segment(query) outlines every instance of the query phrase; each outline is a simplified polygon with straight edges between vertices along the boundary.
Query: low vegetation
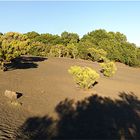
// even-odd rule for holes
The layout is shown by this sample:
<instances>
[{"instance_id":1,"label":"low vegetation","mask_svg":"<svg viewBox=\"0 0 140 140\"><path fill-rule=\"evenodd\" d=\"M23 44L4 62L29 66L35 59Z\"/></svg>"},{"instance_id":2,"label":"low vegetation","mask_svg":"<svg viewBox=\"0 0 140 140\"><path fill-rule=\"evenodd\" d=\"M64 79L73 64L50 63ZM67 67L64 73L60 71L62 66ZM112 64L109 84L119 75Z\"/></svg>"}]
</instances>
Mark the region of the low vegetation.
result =
<instances>
[{"instance_id":1,"label":"low vegetation","mask_svg":"<svg viewBox=\"0 0 140 140\"><path fill-rule=\"evenodd\" d=\"M86 49L88 50L88 54L90 59L93 61L104 61L102 62L106 61L107 57L106 59L107 52L102 49L90 48Z\"/></svg>"},{"instance_id":2,"label":"low vegetation","mask_svg":"<svg viewBox=\"0 0 140 140\"><path fill-rule=\"evenodd\" d=\"M71 74L72 74L75 81L81 88L85 88L86 89L91 88L91 87L97 80L100 76L99 75L96 71L88 67L73 66L67 71Z\"/></svg>"},{"instance_id":3,"label":"low vegetation","mask_svg":"<svg viewBox=\"0 0 140 140\"><path fill-rule=\"evenodd\" d=\"M101 63L100 65L102 69L101 71L104 75L105 76L110 77L114 75L117 70L117 68L114 62L108 62L104 63Z\"/></svg>"}]
</instances>

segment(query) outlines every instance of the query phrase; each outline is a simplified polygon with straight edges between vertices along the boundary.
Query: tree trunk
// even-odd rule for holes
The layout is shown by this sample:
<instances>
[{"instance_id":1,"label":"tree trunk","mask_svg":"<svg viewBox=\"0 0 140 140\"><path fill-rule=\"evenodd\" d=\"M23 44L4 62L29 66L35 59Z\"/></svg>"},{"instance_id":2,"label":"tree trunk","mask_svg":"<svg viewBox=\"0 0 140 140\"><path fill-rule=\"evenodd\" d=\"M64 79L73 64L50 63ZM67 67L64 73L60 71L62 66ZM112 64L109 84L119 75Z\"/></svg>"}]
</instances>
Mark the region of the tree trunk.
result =
<instances>
[{"instance_id":1,"label":"tree trunk","mask_svg":"<svg viewBox=\"0 0 140 140\"><path fill-rule=\"evenodd\" d=\"M7 66L6 68L5 62L1 62L1 70L3 71L7 71Z\"/></svg>"}]
</instances>

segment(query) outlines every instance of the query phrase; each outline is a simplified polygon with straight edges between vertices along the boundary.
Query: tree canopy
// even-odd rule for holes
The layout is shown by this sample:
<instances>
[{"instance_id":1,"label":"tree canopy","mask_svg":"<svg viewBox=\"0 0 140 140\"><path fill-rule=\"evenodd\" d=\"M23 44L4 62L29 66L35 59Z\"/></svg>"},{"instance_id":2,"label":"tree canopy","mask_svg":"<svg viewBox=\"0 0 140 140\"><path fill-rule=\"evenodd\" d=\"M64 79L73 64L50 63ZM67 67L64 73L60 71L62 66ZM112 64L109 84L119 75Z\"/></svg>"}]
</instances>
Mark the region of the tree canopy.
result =
<instances>
[{"instance_id":1,"label":"tree canopy","mask_svg":"<svg viewBox=\"0 0 140 140\"><path fill-rule=\"evenodd\" d=\"M130 66L140 66L140 48L139 48L133 43L128 42L127 37L123 34L119 32L107 32L107 31L103 29L98 29L100 30L95 30L85 34L81 39L77 33L72 33L65 31L60 34L62 35L55 35L48 33L40 34L34 31L23 34L15 32L1 33L0 34L0 59L1 65L5 62L9 62L13 59L21 55L25 54L29 54L37 56L44 56L49 57L47 56L63 57L78 58L85 59L89 59L93 61L104 61L111 60L119 62L121 62Z\"/></svg>"}]
</instances>

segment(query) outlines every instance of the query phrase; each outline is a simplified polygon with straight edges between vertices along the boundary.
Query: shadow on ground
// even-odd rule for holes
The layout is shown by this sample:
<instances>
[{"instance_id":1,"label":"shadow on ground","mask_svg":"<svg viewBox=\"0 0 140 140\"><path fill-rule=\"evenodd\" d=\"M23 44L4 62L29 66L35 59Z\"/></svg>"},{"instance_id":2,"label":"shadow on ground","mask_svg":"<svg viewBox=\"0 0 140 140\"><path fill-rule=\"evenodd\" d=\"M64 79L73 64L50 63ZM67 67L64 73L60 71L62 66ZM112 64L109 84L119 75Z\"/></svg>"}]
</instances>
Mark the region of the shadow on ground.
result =
<instances>
[{"instance_id":1,"label":"shadow on ground","mask_svg":"<svg viewBox=\"0 0 140 140\"><path fill-rule=\"evenodd\" d=\"M52 118L51 118L47 116L41 118L37 117L29 118L21 128L20 127L19 134L21 134L17 136L17 140L22 140L20 139L25 140L45 140L49 138L51 135L52 137L52 129L51 129L53 121Z\"/></svg>"},{"instance_id":2,"label":"shadow on ground","mask_svg":"<svg viewBox=\"0 0 140 140\"><path fill-rule=\"evenodd\" d=\"M35 62L39 62L42 61L47 60L47 58L39 57L27 56L24 56L20 57L13 59L11 63L7 64L7 66L5 66L9 69L7 70L21 69L22 69L37 68L38 66L39 65Z\"/></svg>"},{"instance_id":3,"label":"shadow on ground","mask_svg":"<svg viewBox=\"0 0 140 140\"><path fill-rule=\"evenodd\" d=\"M75 103L73 100L66 99L58 104L56 108L56 111L59 117L58 121L48 117L49 116L43 117L37 117L29 118L21 127L18 134L17 139L22 139L35 140L39 139L43 140L48 139L97 139L95 140L102 139L118 139L122 140L131 139L136 140L140 139L140 100L132 92L128 94L122 91L119 96L121 99L113 100L107 97L103 98L103 97L97 95L93 95L81 101Z\"/></svg>"}]
</instances>

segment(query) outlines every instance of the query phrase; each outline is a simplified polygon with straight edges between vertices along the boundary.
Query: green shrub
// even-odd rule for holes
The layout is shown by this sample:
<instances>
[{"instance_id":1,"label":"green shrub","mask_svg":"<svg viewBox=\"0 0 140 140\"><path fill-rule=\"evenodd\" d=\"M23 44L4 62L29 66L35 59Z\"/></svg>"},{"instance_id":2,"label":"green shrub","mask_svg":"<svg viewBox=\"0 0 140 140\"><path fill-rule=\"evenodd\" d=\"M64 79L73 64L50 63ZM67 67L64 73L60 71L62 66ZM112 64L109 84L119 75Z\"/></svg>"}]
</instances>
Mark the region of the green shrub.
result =
<instances>
[{"instance_id":1,"label":"green shrub","mask_svg":"<svg viewBox=\"0 0 140 140\"><path fill-rule=\"evenodd\" d=\"M29 54L31 55L38 56L45 56L46 54L46 48L48 48L48 46L41 42L33 42L32 41L31 46L29 50Z\"/></svg>"},{"instance_id":2,"label":"green shrub","mask_svg":"<svg viewBox=\"0 0 140 140\"><path fill-rule=\"evenodd\" d=\"M67 71L71 74L72 74L75 81L81 88L87 88L85 89L91 88L91 87L96 81L100 76L99 75L96 71L88 67L73 66Z\"/></svg>"},{"instance_id":3,"label":"green shrub","mask_svg":"<svg viewBox=\"0 0 140 140\"><path fill-rule=\"evenodd\" d=\"M67 51L67 57L70 56L70 57L75 59L78 54L78 49L76 45L77 44L72 43L71 45L69 42L69 45L68 43L66 47Z\"/></svg>"},{"instance_id":4,"label":"green shrub","mask_svg":"<svg viewBox=\"0 0 140 140\"><path fill-rule=\"evenodd\" d=\"M102 71L104 75L105 76L109 77L113 75L114 75L117 69L117 68L114 62L109 62L105 63L101 63L100 65L102 68L101 72Z\"/></svg>"},{"instance_id":5,"label":"green shrub","mask_svg":"<svg viewBox=\"0 0 140 140\"><path fill-rule=\"evenodd\" d=\"M106 58L107 52L102 49L88 48L88 54L90 55L90 59L93 61L101 61L105 62L104 58L105 60Z\"/></svg>"},{"instance_id":6,"label":"green shrub","mask_svg":"<svg viewBox=\"0 0 140 140\"><path fill-rule=\"evenodd\" d=\"M57 45L52 46L50 50L49 55L55 57L64 57L66 53L66 49L64 45L59 44Z\"/></svg>"}]
</instances>

